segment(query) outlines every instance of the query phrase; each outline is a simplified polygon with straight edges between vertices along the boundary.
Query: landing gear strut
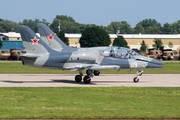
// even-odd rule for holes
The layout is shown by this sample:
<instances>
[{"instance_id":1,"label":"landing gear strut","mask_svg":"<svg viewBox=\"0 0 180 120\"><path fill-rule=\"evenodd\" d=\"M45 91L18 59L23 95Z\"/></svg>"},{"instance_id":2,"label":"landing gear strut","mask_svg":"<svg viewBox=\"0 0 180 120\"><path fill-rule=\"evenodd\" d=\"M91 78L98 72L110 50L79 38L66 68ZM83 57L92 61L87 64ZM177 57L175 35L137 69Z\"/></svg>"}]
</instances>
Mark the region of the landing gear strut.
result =
<instances>
[{"instance_id":1,"label":"landing gear strut","mask_svg":"<svg viewBox=\"0 0 180 120\"><path fill-rule=\"evenodd\" d=\"M94 74L95 76L99 76L100 72L99 70L94 70ZM92 72L92 70L87 70L86 73L88 75L90 75Z\"/></svg>"},{"instance_id":2,"label":"landing gear strut","mask_svg":"<svg viewBox=\"0 0 180 120\"><path fill-rule=\"evenodd\" d=\"M142 75L143 71L144 70L139 71L141 70L137 70L137 77L134 77L133 81L136 83L139 82L139 77Z\"/></svg>"}]
</instances>

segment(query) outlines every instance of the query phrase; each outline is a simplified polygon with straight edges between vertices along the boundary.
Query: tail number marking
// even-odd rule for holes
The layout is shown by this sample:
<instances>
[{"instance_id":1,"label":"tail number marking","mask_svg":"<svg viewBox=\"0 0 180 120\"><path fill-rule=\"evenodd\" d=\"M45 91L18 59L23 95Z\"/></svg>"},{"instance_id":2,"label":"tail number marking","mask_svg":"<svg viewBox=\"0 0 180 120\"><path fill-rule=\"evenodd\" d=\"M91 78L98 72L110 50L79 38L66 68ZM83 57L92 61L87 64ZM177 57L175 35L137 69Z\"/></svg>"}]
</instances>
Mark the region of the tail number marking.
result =
<instances>
[{"instance_id":1,"label":"tail number marking","mask_svg":"<svg viewBox=\"0 0 180 120\"><path fill-rule=\"evenodd\" d=\"M137 62L133 62L129 65L132 65L129 67L133 68L137 68Z\"/></svg>"}]
</instances>

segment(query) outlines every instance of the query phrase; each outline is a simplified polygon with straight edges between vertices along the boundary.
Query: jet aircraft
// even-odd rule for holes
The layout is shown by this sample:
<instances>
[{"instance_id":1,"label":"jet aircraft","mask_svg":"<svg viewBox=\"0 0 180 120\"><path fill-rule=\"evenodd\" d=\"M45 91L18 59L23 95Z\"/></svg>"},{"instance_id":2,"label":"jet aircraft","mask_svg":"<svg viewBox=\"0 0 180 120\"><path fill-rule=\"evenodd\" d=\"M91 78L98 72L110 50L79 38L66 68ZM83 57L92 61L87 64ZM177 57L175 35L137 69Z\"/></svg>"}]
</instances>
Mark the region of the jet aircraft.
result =
<instances>
[{"instance_id":1,"label":"jet aircraft","mask_svg":"<svg viewBox=\"0 0 180 120\"><path fill-rule=\"evenodd\" d=\"M98 47L82 48L73 48L66 45L46 24L41 23L37 23L38 30L40 34L42 40L50 47L55 50L60 51L63 49L61 48L65 48L77 50L77 49L80 50L89 49L89 50L93 49L97 49L98 50L103 54L107 56L108 55L112 57L119 57L118 54L119 56L122 52L124 56L125 53L131 54L131 55L135 57L135 59L139 60L146 61L154 63L161 65L164 65L164 63L158 60L151 58L143 56L139 54L131 49L123 47L109 47L111 46L105 47ZM126 58L128 57L127 54L126 54Z\"/></svg>"},{"instance_id":2,"label":"jet aircraft","mask_svg":"<svg viewBox=\"0 0 180 120\"><path fill-rule=\"evenodd\" d=\"M102 56L118 57L129 59L134 59L142 61L145 61L161 65L164 65L164 63L158 60L150 58L143 56L132 50L127 48L121 47L98 47L80 48L74 48L70 47L65 44L64 43L48 26L42 23L37 23L38 30L40 34L41 38L48 46L57 51L68 50L81 51L88 50L90 51L95 49L99 51ZM94 70L94 75L97 76L101 73L100 72L99 70ZM143 70L138 70L137 72L142 74ZM88 70L86 72L88 75ZM67 49L64 49L65 48Z\"/></svg>"},{"instance_id":3,"label":"jet aircraft","mask_svg":"<svg viewBox=\"0 0 180 120\"><path fill-rule=\"evenodd\" d=\"M113 69L117 70L124 69L148 69L163 68L163 66L151 62L132 59L130 59L134 56L130 55L129 59L122 58L118 57L104 56L96 49L92 49L90 50L85 48L85 49L72 48L68 46L66 46L63 42L61 45L61 50L55 50L50 47L40 38L28 27L26 26L18 26L23 42L23 44L26 50L26 54L21 54L20 56L22 60L23 65L33 67L51 69L58 69L74 71L79 71L79 75L75 75L75 80L76 82L80 82L82 81L82 77L83 75L82 70L88 70L88 74L83 78L84 83L90 83L91 81L91 77L93 77L92 70L106 70ZM139 81L139 77L142 73L143 72L137 72L137 77L133 78L134 82L138 82Z\"/></svg>"}]
</instances>

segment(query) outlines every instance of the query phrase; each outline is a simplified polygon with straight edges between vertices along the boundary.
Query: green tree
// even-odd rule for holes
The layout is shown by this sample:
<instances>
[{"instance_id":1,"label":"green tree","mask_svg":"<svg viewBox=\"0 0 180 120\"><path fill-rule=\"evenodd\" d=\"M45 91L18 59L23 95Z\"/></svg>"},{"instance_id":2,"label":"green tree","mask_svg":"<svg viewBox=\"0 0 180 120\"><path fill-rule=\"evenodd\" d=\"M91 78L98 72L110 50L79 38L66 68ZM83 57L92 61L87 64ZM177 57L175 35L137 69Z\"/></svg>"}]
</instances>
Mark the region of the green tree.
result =
<instances>
[{"instance_id":1,"label":"green tree","mask_svg":"<svg viewBox=\"0 0 180 120\"><path fill-rule=\"evenodd\" d=\"M173 34L178 34L178 32L179 31L175 30L174 29Z\"/></svg>"},{"instance_id":2,"label":"green tree","mask_svg":"<svg viewBox=\"0 0 180 120\"><path fill-rule=\"evenodd\" d=\"M171 29L171 25L169 23L165 23L163 26L163 32L164 34L168 34L172 32Z\"/></svg>"},{"instance_id":3,"label":"green tree","mask_svg":"<svg viewBox=\"0 0 180 120\"><path fill-rule=\"evenodd\" d=\"M109 24L106 28L106 26L102 28L108 33L111 34L115 33L114 32L114 30L112 26L110 25Z\"/></svg>"},{"instance_id":4,"label":"green tree","mask_svg":"<svg viewBox=\"0 0 180 120\"><path fill-rule=\"evenodd\" d=\"M133 28L130 27L130 24L129 24L125 21L118 22L116 20L115 22L111 22L110 25L109 25L106 27L103 28L110 34L114 33L115 34L116 34L116 30L120 30L120 33L123 34L129 34L133 33Z\"/></svg>"},{"instance_id":5,"label":"green tree","mask_svg":"<svg viewBox=\"0 0 180 120\"><path fill-rule=\"evenodd\" d=\"M13 27L13 32L17 32L18 31L17 24L17 23L12 21L0 19L0 32L11 32Z\"/></svg>"},{"instance_id":6,"label":"green tree","mask_svg":"<svg viewBox=\"0 0 180 120\"><path fill-rule=\"evenodd\" d=\"M143 52L145 52L148 45L146 45L144 39L141 44L140 50Z\"/></svg>"},{"instance_id":7,"label":"green tree","mask_svg":"<svg viewBox=\"0 0 180 120\"><path fill-rule=\"evenodd\" d=\"M123 34L132 34L133 33L133 29L129 26L131 25L125 21L121 21L120 28L120 33Z\"/></svg>"},{"instance_id":8,"label":"green tree","mask_svg":"<svg viewBox=\"0 0 180 120\"><path fill-rule=\"evenodd\" d=\"M58 15L57 14L56 19L63 21L71 22L75 22L75 21L72 17L64 15Z\"/></svg>"},{"instance_id":9,"label":"green tree","mask_svg":"<svg viewBox=\"0 0 180 120\"><path fill-rule=\"evenodd\" d=\"M0 49L2 46L2 42L0 38Z\"/></svg>"},{"instance_id":10,"label":"green tree","mask_svg":"<svg viewBox=\"0 0 180 120\"><path fill-rule=\"evenodd\" d=\"M0 33L6 32L0 25Z\"/></svg>"},{"instance_id":11,"label":"green tree","mask_svg":"<svg viewBox=\"0 0 180 120\"><path fill-rule=\"evenodd\" d=\"M113 42L113 46L117 46L129 48L129 47L126 40L125 40L123 36L119 36L116 38L115 39Z\"/></svg>"},{"instance_id":12,"label":"green tree","mask_svg":"<svg viewBox=\"0 0 180 120\"><path fill-rule=\"evenodd\" d=\"M23 22L20 22L17 24L21 25L25 25L32 29L36 34L38 31L38 27L37 29L36 23L43 23L47 25L50 24L44 19L41 21L38 19L33 20L29 19L24 19Z\"/></svg>"},{"instance_id":13,"label":"green tree","mask_svg":"<svg viewBox=\"0 0 180 120\"><path fill-rule=\"evenodd\" d=\"M89 27L85 29L86 30L82 32L82 35L79 42L80 42L82 48L83 47L90 47L105 46L109 46L111 42L110 39L109 34L104 30L98 26L93 26L95 27Z\"/></svg>"},{"instance_id":14,"label":"green tree","mask_svg":"<svg viewBox=\"0 0 180 120\"><path fill-rule=\"evenodd\" d=\"M67 45L69 45L69 41L67 37L65 37L65 35L63 31L61 31L57 33L57 36Z\"/></svg>"},{"instance_id":15,"label":"green tree","mask_svg":"<svg viewBox=\"0 0 180 120\"><path fill-rule=\"evenodd\" d=\"M178 21L171 24L171 32L174 34L180 34L180 20L178 20Z\"/></svg>"},{"instance_id":16,"label":"green tree","mask_svg":"<svg viewBox=\"0 0 180 120\"><path fill-rule=\"evenodd\" d=\"M171 42L169 42L168 46L171 48L173 48L173 43Z\"/></svg>"},{"instance_id":17,"label":"green tree","mask_svg":"<svg viewBox=\"0 0 180 120\"><path fill-rule=\"evenodd\" d=\"M69 17L65 15L57 15L55 19L54 18L52 25L51 23L50 27L53 31L57 33L59 30L58 26L59 28L59 24L60 22L60 26L61 30L62 30L66 33L80 33L80 29L78 28L80 28L80 24L75 22L75 20L71 17Z\"/></svg>"},{"instance_id":18,"label":"green tree","mask_svg":"<svg viewBox=\"0 0 180 120\"><path fill-rule=\"evenodd\" d=\"M121 22L114 21L113 23L112 21L108 27L110 28L114 28L113 29L112 33L116 34L116 30L120 28Z\"/></svg>"},{"instance_id":19,"label":"green tree","mask_svg":"<svg viewBox=\"0 0 180 120\"><path fill-rule=\"evenodd\" d=\"M138 34L141 33L143 33L141 34L145 33L143 26L141 24L137 24L135 28L134 29L134 33Z\"/></svg>"},{"instance_id":20,"label":"green tree","mask_svg":"<svg viewBox=\"0 0 180 120\"><path fill-rule=\"evenodd\" d=\"M36 22L30 19L24 19L22 23L20 21L19 25L26 25L27 26L35 32L37 32Z\"/></svg>"},{"instance_id":21,"label":"green tree","mask_svg":"<svg viewBox=\"0 0 180 120\"><path fill-rule=\"evenodd\" d=\"M153 42L156 43L152 45L155 50L156 48L156 50L161 47L163 46L163 41L162 43L161 39L157 38L155 38Z\"/></svg>"},{"instance_id":22,"label":"green tree","mask_svg":"<svg viewBox=\"0 0 180 120\"><path fill-rule=\"evenodd\" d=\"M158 33L162 33L161 28L162 30L161 24L159 23L154 19L145 19L141 21L136 25L140 24L144 29L146 34L153 34Z\"/></svg>"}]
</instances>

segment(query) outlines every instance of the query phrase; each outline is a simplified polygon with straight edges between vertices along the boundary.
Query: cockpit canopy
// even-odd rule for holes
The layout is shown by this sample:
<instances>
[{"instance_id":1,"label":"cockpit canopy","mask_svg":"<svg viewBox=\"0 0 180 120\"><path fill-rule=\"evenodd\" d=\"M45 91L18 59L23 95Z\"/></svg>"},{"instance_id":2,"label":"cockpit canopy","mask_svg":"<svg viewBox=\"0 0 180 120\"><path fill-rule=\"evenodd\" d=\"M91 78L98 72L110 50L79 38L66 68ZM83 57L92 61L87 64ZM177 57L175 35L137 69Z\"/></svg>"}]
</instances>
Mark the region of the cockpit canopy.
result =
<instances>
[{"instance_id":1,"label":"cockpit canopy","mask_svg":"<svg viewBox=\"0 0 180 120\"><path fill-rule=\"evenodd\" d=\"M124 49L120 48L122 49L118 49L121 47L112 47L111 49L101 50L99 51L102 56L107 56L119 58L134 59L136 58L134 57L136 54L136 52L130 49L129 48L129 52L126 48Z\"/></svg>"},{"instance_id":2,"label":"cockpit canopy","mask_svg":"<svg viewBox=\"0 0 180 120\"><path fill-rule=\"evenodd\" d=\"M140 54L131 49L123 47L118 47L118 49L128 53L134 56L139 56Z\"/></svg>"}]
</instances>

